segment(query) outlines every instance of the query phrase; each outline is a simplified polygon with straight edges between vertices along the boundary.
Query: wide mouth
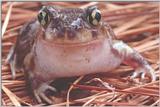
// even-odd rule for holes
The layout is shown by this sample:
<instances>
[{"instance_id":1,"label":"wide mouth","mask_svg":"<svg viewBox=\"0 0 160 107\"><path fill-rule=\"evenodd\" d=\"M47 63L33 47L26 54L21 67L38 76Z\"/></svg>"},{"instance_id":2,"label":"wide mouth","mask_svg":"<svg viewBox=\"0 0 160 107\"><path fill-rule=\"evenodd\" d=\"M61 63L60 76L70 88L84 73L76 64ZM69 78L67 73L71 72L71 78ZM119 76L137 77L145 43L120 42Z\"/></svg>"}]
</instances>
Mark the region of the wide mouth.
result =
<instances>
[{"instance_id":1,"label":"wide mouth","mask_svg":"<svg viewBox=\"0 0 160 107\"><path fill-rule=\"evenodd\" d=\"M91 45L99 43L103 43L103 41L104 41L108 38L106 37L102 36L98 38L93 38L92 40L86 41L79 41L65 40L64 41L60 40L61 41L55 40L49 40L41 39L40 41L44 43L45 45L58 46L67 47L82 46Z\"/></svg>"},{"instance_id":2,"label":"wide mouth","mask_svg":"<svg viewBox=\"0 0 160 107\"><path fill-rule=\"evenodd\" d=\"M91 28L91 29L86 28L82 28L77 30L66 29L68 30L60 29L62 30L58 30L46 29L49 31L44 32L43 35L44 38L42 38L44 42L48 42L49 44L64 45L80 45L87 44L98 41L103 41L106 37L107 39L107 35L105 31L103 30L105 29L99 28L95 29Z\"/></svg>"}]
</instances>

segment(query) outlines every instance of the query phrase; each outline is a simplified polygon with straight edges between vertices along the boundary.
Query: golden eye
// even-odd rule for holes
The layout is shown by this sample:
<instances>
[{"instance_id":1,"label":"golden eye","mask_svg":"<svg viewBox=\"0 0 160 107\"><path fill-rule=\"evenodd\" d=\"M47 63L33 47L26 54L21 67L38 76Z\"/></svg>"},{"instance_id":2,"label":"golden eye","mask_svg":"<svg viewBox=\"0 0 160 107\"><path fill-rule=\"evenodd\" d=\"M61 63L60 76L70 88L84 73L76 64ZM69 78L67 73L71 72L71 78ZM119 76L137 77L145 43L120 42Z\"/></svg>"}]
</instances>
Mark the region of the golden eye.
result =
<instances>
[{"instance_id":1,"label":"golden eye","mask_svg":"<svg viewBox=\"0 0 160 107\"><path fill-rule=\"evenodd\" d=\"M38 16L38 20L42 26L46 26L49 22L50 20L49 13L46 11L44 10L47 8L43 7L41 11L39 12Z\"/></svg>"},{"instance_id":2,"label":"golden eye","mask_svg":"<svg viewBox=\"0 0 160 107\"><path fill-rule=\"evenodd\" d=\"M95 26L98 25L101 19L101 12L96 8L95 8L90 11L89 12L87 18L88 22L93 25Z\"/></svg>"}]
</instances>

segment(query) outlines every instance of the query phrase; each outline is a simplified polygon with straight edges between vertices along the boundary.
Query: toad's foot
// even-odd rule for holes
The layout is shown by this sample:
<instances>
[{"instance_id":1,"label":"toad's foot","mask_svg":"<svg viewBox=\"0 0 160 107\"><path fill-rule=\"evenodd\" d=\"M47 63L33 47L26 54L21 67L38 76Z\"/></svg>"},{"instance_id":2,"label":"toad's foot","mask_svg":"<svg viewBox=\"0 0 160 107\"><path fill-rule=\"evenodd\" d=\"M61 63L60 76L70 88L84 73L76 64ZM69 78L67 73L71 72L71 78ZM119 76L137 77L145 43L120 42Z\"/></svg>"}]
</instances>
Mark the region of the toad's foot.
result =
<instances>
[{"instance_id":1,"label":"toad's foot","mask_svg":"<svg viewBox=\"0 0 160 107\"><path fill-rule=\"evenodd\" d=\"M24 73L26 73L25 77L26 75L27 79L26 77L27 81L27 83L32 92L33 92L34 96L38 102L38 103L42 103L42 100L48 103L49 104L53 104L53 100L52 102L45 94L46 91L49 90L55 92L56 92L56 89L48 84L50 83L48 82L44 82L44 81L39 79L36 75L33 74L33 72L29 71Z\"/></svg>"},{"instance_id":2,"label":"toad's foot","mask_svg":"<svg viewBox=\"0 0 160 107\"><path fill-rule=\"evenodd\" d=\"M35 89L33 89L33 93L34 93L34 95L36 98L38 102L38 103L42 103L42 100L46 101L47 103L52 104L52 101L45 95L45 92L48 89L54 92L56 92L56 89L54 87L50 86L47 83L43 83L38 88ZM41 100L41 99L43 99Z\"/></svg>"},{"instance_id":3,"label":"toad's foot","mask_svg":"<svg viewBox=\"0 0 160 107\"><path fill-rule=\"evenodd\" d=\"M155 81L156 79L155 73L154 71L148 63L138 52L131 48L126 44L121 41L114 41L113 46L113 51L118 57L122 58L123 62L128 65L133 66L131 67L135 68L135 72L133 74L130 78L130 80L134 81L135 78L139 76L142 77L139 79L143 82L145 81L145 77L148 77L152 80L150 81Z\"/></svg>"},{"instance_id":4,"label":"toad's foot","mask_svg":"<svg viewBox=\"0 0 160 107\"><path fill-rule=\"evenodd\" d=\"M142 82L145 82L145 76L147 76L150 77L152 79L152 81L155 81L156 78L154 73L154 70L149 65L145 65L145 67L144 68L140 67L136 69L136 71L129 77L129 81L138 82L134 80L136 77L140 76L140 78ZM145 71L148 71L148 72ZM149 72L149 73L148 73Z\"/></svg>"}]
</instances>

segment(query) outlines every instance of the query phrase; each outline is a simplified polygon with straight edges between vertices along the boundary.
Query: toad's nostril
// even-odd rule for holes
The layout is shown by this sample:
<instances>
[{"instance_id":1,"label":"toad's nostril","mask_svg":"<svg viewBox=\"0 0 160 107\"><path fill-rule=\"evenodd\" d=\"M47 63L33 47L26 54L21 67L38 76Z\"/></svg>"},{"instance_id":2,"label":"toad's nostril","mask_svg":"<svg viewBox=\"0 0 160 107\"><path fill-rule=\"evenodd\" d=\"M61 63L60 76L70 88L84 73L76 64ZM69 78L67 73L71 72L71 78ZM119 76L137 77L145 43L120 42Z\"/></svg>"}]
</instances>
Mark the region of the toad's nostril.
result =
<instances>
[{"instance_id":1,"label":"toad's nostril","mask_svg":"<svg viewBox=\"0 0 160 107\"><path fill-rule=\"evenodd\" d=\"M60 38L64 37L65 33L65 28L63 28L59 29L56 33L57 37Z\"/></svg>"},{"instance_id":2,"label":"toad's nostril","mask_svg":"<svg viewBox=\"0 0 160 107\"><path fill-rule=\"evenodd\" d=\"M98 36L98 31L94 30L92 30L91 33L92 33L92 37L95 38Z\"/></svg>"},{"instance_id":3,"label":"toad's nostril","mask_svg":"<svg viewBox=\"0 0 160 107\"><path fill-rule=\"evenodd\" d=\"M72 30L74 29L70 29L66 31L67 33L67 35L68 39L72 39L76 37L76 31Z\"/></svg>"}]
</instances>

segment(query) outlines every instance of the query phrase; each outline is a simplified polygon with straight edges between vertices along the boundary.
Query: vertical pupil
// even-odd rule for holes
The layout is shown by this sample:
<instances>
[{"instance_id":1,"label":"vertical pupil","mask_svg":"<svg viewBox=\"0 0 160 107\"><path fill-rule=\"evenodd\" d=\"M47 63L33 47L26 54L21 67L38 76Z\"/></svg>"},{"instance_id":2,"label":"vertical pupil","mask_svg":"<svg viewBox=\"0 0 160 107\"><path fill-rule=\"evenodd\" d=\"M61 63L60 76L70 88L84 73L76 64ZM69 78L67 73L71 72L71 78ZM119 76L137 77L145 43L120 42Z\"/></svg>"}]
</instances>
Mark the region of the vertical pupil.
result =
<instances>
[{"instance_id":1,"label":"vertical pupil","mask_svg":"<svg viewBox=\"0 0 160 107\"><path fill-rule=\"evenodd\" d=\"M43 17L42 11L40 14L41 17Z\"/></svg>"},{"instance_id":2,"label":"vertical pupil","mask_svg":"<svg viewBox=\"0 0 160 107\"><path fill-rule=\"evenodd\" d=\"M99 12L96 12L95 19L99 22L101 18L101 16Z\"/></svg>"},{"instance_id":3,"label":"vertical pupil","mask_svg":"<svg viewBox=\"0 0 160 107\"><path fill-rule=\"evenodd\" d=\"M90 13L89 18L89 23L92 24L93 19Z\"/></svg>"},{"instance_id":4,"label":"vertical pupil","mask_svg":"<svg viewBox=\"0 0 160 107\"><path fill-rule=\"evenodd\" d=\"M41 11L40 16L41 20L43 20L43 13Z\"/></svg>"},{"instance_id":5,"label":"vertical pupil","mask_svg":"<svg viewBox=\"0 0 160 107\"><path fill-rule=\"evenodd\" d=\"M45 22L47 23L48 21L48 17L47 13L44 17Z\"/></svg>"},{"instance_id":6,"label":"vertical pupil","mask_svg":"<svg viewBox=\"0 0 160 107\"><path fill-rule=\"evenodd\" d=\"M41 22L43 18L41 17L43 17L41 12L40 14L39 12L38 18L39 22Z\"/></svg>"}]
</instances>

